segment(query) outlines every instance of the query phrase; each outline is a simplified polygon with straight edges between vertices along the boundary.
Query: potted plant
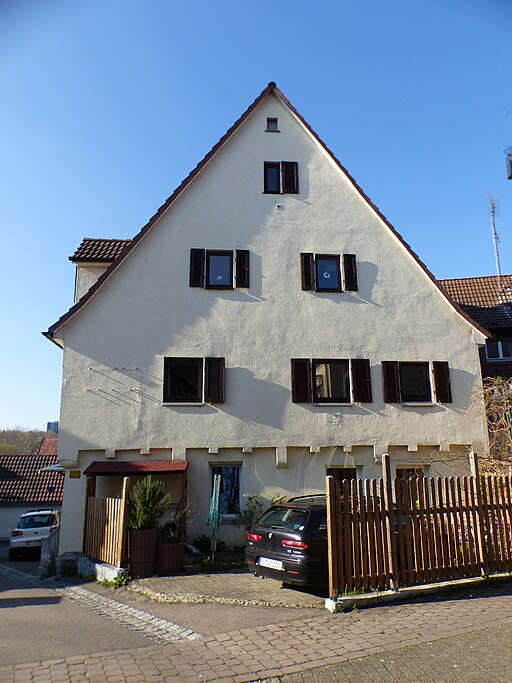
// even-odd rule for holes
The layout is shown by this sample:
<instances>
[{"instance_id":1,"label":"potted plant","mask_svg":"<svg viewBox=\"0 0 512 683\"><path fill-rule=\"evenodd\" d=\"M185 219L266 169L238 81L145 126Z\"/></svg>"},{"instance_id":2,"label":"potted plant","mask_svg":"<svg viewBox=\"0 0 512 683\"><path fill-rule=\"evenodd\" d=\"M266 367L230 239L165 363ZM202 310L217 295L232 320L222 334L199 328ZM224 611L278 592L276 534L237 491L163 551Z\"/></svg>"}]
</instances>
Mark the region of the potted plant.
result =
<instances>
[{"instance_id":1,"label":"potted plant","mask_svg":"<svg viewBox=\"0 0 512 683\"><path fill-rule=\"evenodd\" d=\"M173 517L165 522L159 529L159 537L157 545L157 565L159 569L163 574L168 575L179 573L183 571L183 560L185 544L182 537L179 513L175 513Z\"/></svg>"},{"instance_id":2,"label":"potted plant","mask_svg":"<svg viewBox=\"0 0 512 683\"><path fill-rule=\"evenodd\" d=\"M165 491L165 484L160 480L155 480L149 475L135 483L130 494L128 506L129 550L129 556L130 572L133 576L142 578L153 575L156 564L157 526L160 518L168 508L171 502L171 495Z\"/></svg>"}]
</instances>

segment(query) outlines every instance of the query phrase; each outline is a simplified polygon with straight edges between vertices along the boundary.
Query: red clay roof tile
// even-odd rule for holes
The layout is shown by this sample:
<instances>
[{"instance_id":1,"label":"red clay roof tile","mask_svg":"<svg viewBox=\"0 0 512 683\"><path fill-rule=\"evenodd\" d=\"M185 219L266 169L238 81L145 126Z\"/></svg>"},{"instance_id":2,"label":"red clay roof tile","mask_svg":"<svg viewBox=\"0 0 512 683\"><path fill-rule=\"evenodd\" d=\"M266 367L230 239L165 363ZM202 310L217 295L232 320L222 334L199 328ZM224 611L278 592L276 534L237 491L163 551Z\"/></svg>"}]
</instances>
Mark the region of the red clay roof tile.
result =
<instances>
[{"instance_id":1,"label":"red clay roof tile","mask_svg":"<svg viewBox=\"0 0 512 683\"><path fill-rule=\"evenodd\" d=\"M501 277L495 276L488 276L452 279L444 279L439 281L451 298L455 301L475 320L489 330L493 330L505 328L512 328L512 275L502 275Z\"/></svg>"},{"instance_id":2,"label":"red clay roof tile","mask_svg":"<svg viewBox=\"0 0 512 683\"><path fill-rule=\"evenodd\" d=\"M123 250L131 241L130 239L115 239L93 238L84 238L74 253L69 259L74 262L79 261L88 261L113 262L120 254Z\"/></svg>"},{"instance_id":3,"label":"red clay roof tile","mask_svg":"<svg viewBox=\"0 0 512 683\"><path fill-rule=\"evenodd\" d=\"M39 474L40 468L57 464L57 455L37 455L0 455L0 505L25 504L35 505L48 504L55 504L60 505L62 501L64 484L64 477L62 473L56 472L47 472Z\"/></svg>"}]
</instances>

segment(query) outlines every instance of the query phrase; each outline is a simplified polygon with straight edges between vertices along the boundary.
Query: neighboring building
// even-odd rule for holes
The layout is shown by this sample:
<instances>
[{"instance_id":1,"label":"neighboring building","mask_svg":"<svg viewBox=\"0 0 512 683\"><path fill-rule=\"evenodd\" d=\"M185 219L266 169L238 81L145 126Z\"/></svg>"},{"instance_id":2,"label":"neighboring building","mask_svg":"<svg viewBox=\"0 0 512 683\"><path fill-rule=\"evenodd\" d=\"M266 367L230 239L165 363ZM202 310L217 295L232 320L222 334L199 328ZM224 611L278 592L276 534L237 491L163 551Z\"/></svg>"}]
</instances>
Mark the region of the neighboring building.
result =
<instances>
[{"instance_id":1,"label":"neighboring building","mask_svg":"<svg viewBox=\"0 0 512 683\"><path fill-rule=\"evenodd\" d=\"M271 83L132 240L85 240L71 259L77 264L76 304L45 333L64 350L58 461L73 473L66 477L60 552L81 550L87 475L95 475L97 496L119 494L122 474L164 471L176 496L180 494L174 472L188 472L189 538L205 530L214 473L222 474L221 512L227 522L250 493L266 497L324 491L326 473L362 477L380 476L380 454L389 451L393 470L408 469L433 474L466 471L468 448L483 449L487 440L477 346L485 344L487 332L449 299L430 273L275 85ZM237 529L223 526L222 537L231 541Z\"/></svg>"},{"instance_id":2,"label":"neighboring building","mask_svg":"<svg viewBox=\"0 0 512 683\"><path fill-rule=\"evenodd\" d=\"M46 430L47 432L51 432L58 433L58 421L54 421L52 422L47 422Z\"/></svg>"},{"instance_id":3,"label":"neighboring building","mask_svg":"<svg viewBox=\"0 0 512 683\"><path fill-rule=\"evenodd\" d=\"M50 455L46 454L26 455L0 455L0 540L8 539L21 514L30 510L40 508L50 508L60 509L63 497L64 477L60 472L40 472L40 468L58 465L57 453Z\"/></svg>"},{"instance_id":4,"label":"neighboring building","mask_svg":"<svg viewBox=\"0 0 512 683\"><path fill-rule=\"evenodd\" d=\"M486 343L480 350L480 357L483 377L490 377L501 376L507 379L512 378L512 275L503 275L439 280L441 284L453 300L476 321L488 330L491 334Z\"/></svg>"},{"instance_id":5,"label":"neighboring building","mask_svg":"<svg viewBox=\"0 0 512 683\"><path fill-rule=\"evenodd\" d=\"M58 455L58 437L43 437L38 452L39 455Z\"/></svg>"}]
</instances>

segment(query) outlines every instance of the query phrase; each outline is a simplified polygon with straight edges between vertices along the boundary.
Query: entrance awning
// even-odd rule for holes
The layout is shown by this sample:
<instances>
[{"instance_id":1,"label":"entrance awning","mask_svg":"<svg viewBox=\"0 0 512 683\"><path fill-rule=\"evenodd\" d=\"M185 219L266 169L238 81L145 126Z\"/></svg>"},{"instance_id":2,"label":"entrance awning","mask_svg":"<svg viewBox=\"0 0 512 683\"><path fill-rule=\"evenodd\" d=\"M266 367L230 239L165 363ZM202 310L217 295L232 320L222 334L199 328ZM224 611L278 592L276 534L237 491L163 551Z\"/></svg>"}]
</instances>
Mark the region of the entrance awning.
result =
<instances>
[{"instance_id":1,"label":"entrance awning","mask_svg":"<svg viewBox=\"0 0 512 683\"><path fill-rule=\"evenodd\" d=\"M143 475L156 473L161 474L170 474L184 472L188 469L188 461L116 461L112 462L100 461L96 461L92 463L85 469L84 474L88 476L118 476Z\"/></svg>"}]
</instances>

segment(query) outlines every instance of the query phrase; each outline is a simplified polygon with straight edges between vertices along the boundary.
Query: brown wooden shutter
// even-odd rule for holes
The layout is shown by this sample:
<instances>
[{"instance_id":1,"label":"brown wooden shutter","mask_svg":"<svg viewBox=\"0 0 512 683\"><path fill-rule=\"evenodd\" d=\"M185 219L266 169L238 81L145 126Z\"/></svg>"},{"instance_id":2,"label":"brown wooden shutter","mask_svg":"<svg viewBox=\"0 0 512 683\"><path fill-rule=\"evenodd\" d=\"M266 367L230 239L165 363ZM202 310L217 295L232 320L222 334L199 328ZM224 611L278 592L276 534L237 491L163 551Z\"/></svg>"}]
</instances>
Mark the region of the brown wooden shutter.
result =
<instances>
[{"instance_id":1,"label":"brown wooden shutter","mask_svg":"<svg viewBox=\"0 0 512 683\"><path fill-rule=\"evenodd\" d=\"M249 250L236 250L236 271L235 275L236 281L236 287L243 288L249 288Z\"/></svg>"},{"instance_id":2,"label":"brown wooden shutter","mask_svg":"<svg viewBox=\"0 0 512 683\"><path fill-rule=\"evenodd\" d=\"M284 161L281 162L282 172L282 193L299 193L298 174L298 162L290 162Z\"/></svg>"},{"instance_id":3,"label":"brown wooden shutter","mask_svg":"<svg viewBox=\"0 0 512 683\"><path fill-rule=\"evenodd\" d=\"M205 360L205 401L211 403L224 403L224 390L225 358L217 358L207 357Z\"/></svg>"},{"instance_id":4,"label":"brown wooden shutter","mask_svg":"<svg viewBox=\"0 0 512 683\"><path fill-rule=\"evenodd\" d=\"M205 249L191 249L190 254L190 272L189 287L204 287L204 275L205 253Z\"/></svg>"},{"instance_id":5,"label":"brown wooden shutter","mask_svg":"<svg viewBox=\"0 0 512 683\"><path fill-rule=\"evenodd\" d=\"M292 401L298 403L311 403L311 365L309 359L291 359L291 366L292 394Z\"/></svg>"},{"instance_id":6,"label":"brown wooden shutter","mask_svg":"<svg viewBox=\"0 0 512 683\"><path fill-rule=\"evenodd\" d=\"M359 402L372 402L372 393L370 369L370 364L368 359L351 359L352 370L353 390L354 401Z\"/></svg>"},{"instance_id":7,"label":"brown wooden shutter","mask_svg":"<svg viewBox=\"0 0 512 683\"><path fill-rule=\"evenodd\" d=\"M356 258L355 254L343 254L343 265L344 285L344 289L350 291L358 291L357 280L357 271Z\"/></svg>"},{"instance_id":8,"label":"brown wooden shutter","mask_svg":"<svg viewBox=\"0 0 512 683\"><path fill-rule=\"evenodd\" d=\"M449 368L448 362L444 361L434 361L433 364L436 398L439 403L451 403L452 401L451 386Z\"/></svg>"},{"instance_id":9,"label":"brown wooden shutter","mask_svg":"<svg viewBox=\"0 0 512 683\"><path fill-rule=\"evenodd\" d=\"M383 383L384 395L384 401L388 403L400 403L400 391L398 367L398 362L394 361L382 361L382 368Z\"/></svg>"},{"instance_id":10,"label":"brown wooden shutter","mask_svg":"<svg viewBox=\"0 0 512 683\"><path fill-rule=\"evenodd\" d=\"M313 253L303 253L300 255L301 259L301 278L302 290L315 290L314 273L314 257Z\"/></svg>"}]
</instances>

